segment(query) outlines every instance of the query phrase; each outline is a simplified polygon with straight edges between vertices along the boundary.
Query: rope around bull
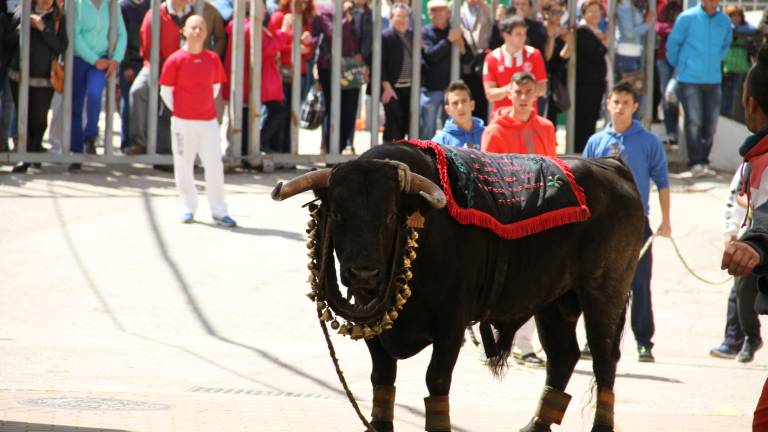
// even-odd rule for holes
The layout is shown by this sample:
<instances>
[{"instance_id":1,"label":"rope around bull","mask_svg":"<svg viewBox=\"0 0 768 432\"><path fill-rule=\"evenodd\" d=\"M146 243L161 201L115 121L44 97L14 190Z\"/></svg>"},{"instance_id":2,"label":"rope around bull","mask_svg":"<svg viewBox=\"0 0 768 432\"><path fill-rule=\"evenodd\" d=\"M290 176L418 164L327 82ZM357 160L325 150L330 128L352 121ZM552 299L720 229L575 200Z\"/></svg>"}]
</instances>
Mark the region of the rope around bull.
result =
<instances>
[{"instance_id":1,"label":"rope around bull","mask_svg":"<svg viewBox=\"0 0 768 432\"><path fill-rule=\"evenodd\" d=\"M720 285L728 282L732 280L732 276L720 281L712 281L701 276L695 271L692 268L684 258L674 238L670 236L668 237L672 244L674 251L686 270L695 278L704 283L711 285ZM643 257L652 244L654 240L658 235L658 232L654 232L652 236L647 240L640 251L638 261Z\"/></svg>"}]
</instances>

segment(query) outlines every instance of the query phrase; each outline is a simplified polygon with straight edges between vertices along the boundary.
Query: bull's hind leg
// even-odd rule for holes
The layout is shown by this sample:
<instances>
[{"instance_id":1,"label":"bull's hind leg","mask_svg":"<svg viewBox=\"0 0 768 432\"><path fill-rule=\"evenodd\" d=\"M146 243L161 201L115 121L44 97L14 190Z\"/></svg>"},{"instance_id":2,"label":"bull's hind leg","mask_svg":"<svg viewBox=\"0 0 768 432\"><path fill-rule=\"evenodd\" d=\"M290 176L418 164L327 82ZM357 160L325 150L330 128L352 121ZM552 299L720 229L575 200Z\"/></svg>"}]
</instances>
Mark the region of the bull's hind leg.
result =
<instances>
[{"instance_id":1,"label":"bull's hind leg","mask_svg":"<svg viewBox=\"0 0 768 432\"><path fill-rule=\"evenodd\" d=\"M626 298L623 306L617 305L613 307L596 307L596 305L607 306L604 299L590 302L590 308L585 301L584 315L587 337L593 359L593 369L598 389L596 412L592 432L614 432L614 394L613 389L615 381L617 365L620 358L620 343L626 315Z\"/></svg>"},{"instance_id":2,"label":"bull's hind leg","mask_svg":"<svg viewBox=\"0 0 768 432\"><path fill-rule=\"evenodd\" d=\"M580 355L575 329L580 312L577 297L572 293L568 293L538 313L536 319L540 340L547 356L547 375L544 389L535 414L531 422L520 432L546 432L551 430L549 425L561 423L571 397L564 392Z\"/></svg>"},{"instance_id":3,"label":"bull's hind leg","mask_svg":"<svg viewBox=\"0 0 768 432\"><path fill-rule=\"evenodd\" d=\"M377 432L390 432L394 431L393 424L395 397L395 383L397 368L397 360L386 352L378 338L373 338L366 341L372 361L372 367L371 380L373 387L373 404L371 418L371 424Z\"/></svg>"},{"instance_id":4,"label":"bull's hind leg","mask_svg":"<svg viewBox=\"0 0 768 432\"><path fill-rule=\"evenodd\" d=\"M424 399L426 412L425 431L434 432L451 432L449 395L453 372L460 350L463 339L464 325L441 329L441 334L435 336L432 354L426 375L426 382L430 396Z\"/></svg>"}]
</instances>

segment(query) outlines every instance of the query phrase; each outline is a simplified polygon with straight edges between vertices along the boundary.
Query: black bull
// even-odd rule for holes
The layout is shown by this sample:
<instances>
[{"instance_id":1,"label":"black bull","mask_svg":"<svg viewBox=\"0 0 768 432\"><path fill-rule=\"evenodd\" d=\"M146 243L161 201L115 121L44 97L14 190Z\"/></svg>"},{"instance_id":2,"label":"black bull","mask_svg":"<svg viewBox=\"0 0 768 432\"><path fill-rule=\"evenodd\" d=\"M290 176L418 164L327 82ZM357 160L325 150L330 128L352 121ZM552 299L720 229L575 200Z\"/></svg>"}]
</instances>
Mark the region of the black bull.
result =
<instances>
[{"instance_id":1,"label":"black bull","mask_svg":"<svg viewBox=\"0 0 768 432\"><path fill-rule=\"evenodd\" d=\"M552 423L560 424L570 398L564 391L580 356L575 327L582 311L597 385L597 407L592 432L613 431L614 383L631 281L641 246L644 215L637 190L627 166L615 159L586 160L570 157L566 161L584 191L592 216L585 222L566 225L515 240L503 240L487 230L457 223L437 201L424 198L439 194L435 163L422 152L408 145L384 145L368 150L360 158L328 170L310 173L276 187L272 197L280 200L312 188L321 200L321 222L329 223L331 243L340 264L341 280L358 303L366 304L388 285L394 259L400 253L395 241L408 215L420 210L427 220L419 238L418 256L413 267L412 294L392 329L366 341L372 360L373 409L371 422L378 432L392 431L397 361L413 356L432 343L433 349L426 376L429 397L425 398L426 431L450 431L448 398L453 370L462 344L465 326L476 321L490 322L497 330L497 344L501 354L496 362L496 373L507 360L515 331L534 315L542 345L547 355L546 382L536 413L523 431L549 431ZM402 190L396 165L385 160L404 162L420 181L414 188L428 191ZM507 266L499 285L498 265Z\"/></svg>"}]
</instances>

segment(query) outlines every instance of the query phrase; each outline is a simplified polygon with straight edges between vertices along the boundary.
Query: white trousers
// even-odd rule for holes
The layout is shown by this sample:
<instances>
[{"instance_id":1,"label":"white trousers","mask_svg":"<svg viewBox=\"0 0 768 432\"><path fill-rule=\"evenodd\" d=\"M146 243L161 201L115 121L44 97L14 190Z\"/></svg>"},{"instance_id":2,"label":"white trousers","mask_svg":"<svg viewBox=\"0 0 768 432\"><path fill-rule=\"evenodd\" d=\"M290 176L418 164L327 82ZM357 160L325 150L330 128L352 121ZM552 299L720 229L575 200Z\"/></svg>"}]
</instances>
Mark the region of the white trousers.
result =
<instances>
[{"instance_id":1,"label":"white trousers","mask_svg":"<svg viewBox=\"0 0 768 432\"><path fill-rule=\"evenodd\" d=\"M182 213L195 213L197 206L197 193L194 183L194 169L195 158L198 154L203 164L208 200L212 216L219 218L227 215L227 207L224 197L224 176L220 143L219 126L217 119L205 120L186 120L172 116L171 123L172 146L174 161L174 172L176 184L180 194Z\"/></svg>"},{"instance_id":2,"label":"white trousers","mask_svg":"<svg viewBox=\"0 0 768 432\"><path fill-rule=\"evenodd\" d=\"M519 353L525 355L525 354L534 353L535 351L532 341L536 331L535 319L531 317L515 334L513 344L515 351L519 351Z\"/></svg>"}]
</instances>

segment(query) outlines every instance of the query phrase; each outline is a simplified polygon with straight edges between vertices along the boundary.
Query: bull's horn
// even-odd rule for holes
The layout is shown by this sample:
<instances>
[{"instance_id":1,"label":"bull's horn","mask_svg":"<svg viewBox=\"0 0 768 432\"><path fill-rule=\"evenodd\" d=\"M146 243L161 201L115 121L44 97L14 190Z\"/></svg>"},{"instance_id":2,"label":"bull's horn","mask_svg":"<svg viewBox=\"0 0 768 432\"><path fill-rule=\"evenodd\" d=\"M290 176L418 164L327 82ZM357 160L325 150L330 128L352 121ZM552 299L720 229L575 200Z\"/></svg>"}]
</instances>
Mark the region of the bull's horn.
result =
<instances>
[{"instance_id":1,"label":"bull's horn","mask_svg":"<svg viewBox=\"0 0 768 432\"><path fill-rule=\"evenodd\" d=\"M409 186L405 191L407 193L418 193L428 201L433 208L443 208L446 204L447 200L445 194L438 185L426 178L420 175L411 172Z\"/></svg>"},{"instance_id":2,"label":"bull's horn","mask_svg":"<svg viewBox=\"0 0 768 432\"><path fill-rule=\"evenodd\" d=\"M276 185L271 194L272 199L276 201L281 201L308 190L328 187L331 174L331 168L324 169L313 171L292 179L286 182L280 182Z\"/></svg>"}]
</instances>

